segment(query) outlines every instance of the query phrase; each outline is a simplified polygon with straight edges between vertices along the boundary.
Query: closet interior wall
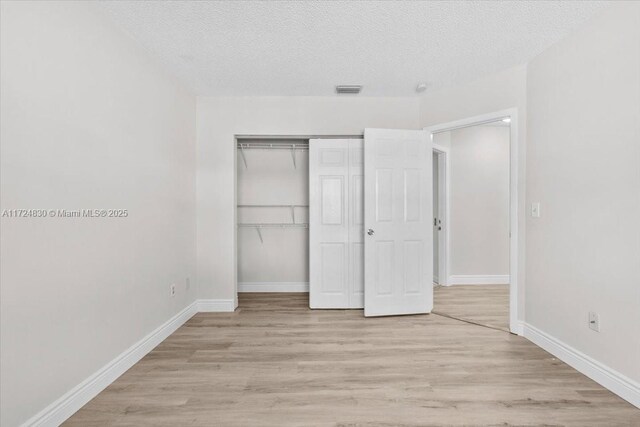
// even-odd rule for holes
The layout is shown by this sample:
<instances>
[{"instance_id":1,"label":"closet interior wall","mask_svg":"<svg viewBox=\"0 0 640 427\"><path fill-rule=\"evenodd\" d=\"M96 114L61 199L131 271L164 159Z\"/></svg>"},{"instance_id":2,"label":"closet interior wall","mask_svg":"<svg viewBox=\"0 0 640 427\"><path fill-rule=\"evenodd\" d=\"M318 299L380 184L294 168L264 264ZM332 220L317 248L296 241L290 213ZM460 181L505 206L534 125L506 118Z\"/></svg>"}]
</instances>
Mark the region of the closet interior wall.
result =
<instances>
[{"instance_id":1,"label":"closet interior wall","mask_svg":"<svg viewBox=\"0 0 640 427\"><path fill-rule=\"evenodd\" d=\"M309 279L309 242L308 215L309 195L308 140L237 139L237 192L238 292L276 292L280 291L307 292ZM287 147L295 145L294 149Z\"/></svg>"}]
</instances>

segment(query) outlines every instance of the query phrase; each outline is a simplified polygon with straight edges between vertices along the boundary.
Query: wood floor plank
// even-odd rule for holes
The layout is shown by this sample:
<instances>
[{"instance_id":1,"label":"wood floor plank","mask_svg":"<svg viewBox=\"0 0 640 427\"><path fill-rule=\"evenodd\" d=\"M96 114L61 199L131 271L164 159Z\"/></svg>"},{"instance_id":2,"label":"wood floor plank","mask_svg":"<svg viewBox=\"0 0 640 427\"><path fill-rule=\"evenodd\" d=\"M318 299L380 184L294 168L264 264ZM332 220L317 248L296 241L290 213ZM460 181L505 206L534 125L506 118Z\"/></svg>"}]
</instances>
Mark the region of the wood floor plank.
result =
<instances>
[{"instance_id":1,"label":"wood floor plank","mask_svg":"<svg viewBox=\"0 0 640 427\"><path fill-rule=\"evenodd\" d=\"M201 313L195 316L66 422L67 426L457 426L467 425L640 426L640 411L523 338L501 331L480 327L441 316L429 315L365 319L361 310L308 310L308 294L240 294L240 308L234 313ZM504 325L493 309L497 302L486 295L464 292L465 303L456 295L454 308L475 307L462 313L481 316L475 319Z\"/></svg>"},{"instance_id":2,"label":"wood floor plank","mask_svg":"<svg viewBox=\"0 0 640 427\"><path fill-rule=\"evenodd\" d=\"M446 287L440 286L434 289L434 312L448 315L508 331L509 327L509 285L458 285Z\"/></svg>"}]
</instances>

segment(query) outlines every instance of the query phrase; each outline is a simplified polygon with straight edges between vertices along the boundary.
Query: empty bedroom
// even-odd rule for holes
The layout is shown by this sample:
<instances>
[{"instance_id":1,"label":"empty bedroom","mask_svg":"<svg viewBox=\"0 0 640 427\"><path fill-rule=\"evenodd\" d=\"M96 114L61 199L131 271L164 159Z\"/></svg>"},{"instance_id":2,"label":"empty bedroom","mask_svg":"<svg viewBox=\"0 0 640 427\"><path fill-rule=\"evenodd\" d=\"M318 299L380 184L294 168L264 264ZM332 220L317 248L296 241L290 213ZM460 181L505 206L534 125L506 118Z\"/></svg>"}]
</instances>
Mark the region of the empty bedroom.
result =
<instances>
[{"instance_id":1,"label":"empty bedroom","mask_svg":"<svg viewBox=\"0 0 640 427\"><path fill-rule=\"evenodd\" d=\"M640 1L318 1L0 0L0 426L101 426L640 426Z\"/></svg>"}]
</instances>

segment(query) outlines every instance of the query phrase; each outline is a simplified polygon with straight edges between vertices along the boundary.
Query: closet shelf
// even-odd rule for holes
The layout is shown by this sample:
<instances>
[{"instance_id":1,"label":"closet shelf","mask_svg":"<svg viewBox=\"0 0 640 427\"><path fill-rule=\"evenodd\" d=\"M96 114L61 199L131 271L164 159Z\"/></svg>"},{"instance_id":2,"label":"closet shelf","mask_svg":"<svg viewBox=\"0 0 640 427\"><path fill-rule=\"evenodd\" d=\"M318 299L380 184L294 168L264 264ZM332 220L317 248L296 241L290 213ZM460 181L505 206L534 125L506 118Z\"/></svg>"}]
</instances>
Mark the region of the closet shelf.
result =
<instances>
[{"instance_id":1,"label":"closet shelf","mask_svg":"<svg viewBox=\"0 0 640 427\"><path fill-rule=\"evenodd\" d=\"M243 161L246 169L248 166L245 154L245 150L249 149L252 150L290 150L294 167L297 169L296 156L296 150L308 150L309 146L308 142L306 143L246 143L238 142L237 147L240 151Z\"/></svg>"},{"instance_id":2,"label":"closet shelf","mask_svg":"<svg viewBox=\"0 0 640 427\"><path fill-rule=\"evenodd\" d=\"M307 223L237 223L238 227L245 227L266 228L308 228L309 224Z\"/></svg>"},{"instance_id":3,"label":"closet shelf","mask_svg":"<svg viewBox=\"0 0 640 427\"><path fill-rule=\"evenodd\" d=\"M308 150L309 148L308 143L245 143L237 142L237 148L244 149L248 149L269 150L273 149L296 150Z\"/></svg>"},{"instance_id":4,"label":"closet shelf","mask_svg":"<svg viewBox=\"0 0 640 427\"><path fill-rule=\"evenodd\" d=\"M258 204L254 205L242 204L238 204L237 207L240 208L295 208L308 208L309 206L310 205L288 204Z\"/></svg>"},{"instance_id":5,"label":"closet shelf","mask_svg":"<svg viewBox=\"0 0 640 427\"><path fill-rule=\"evenodd\" d=\"M266 228L308 228L310 224L306 223L239 223L236 225L240 228L255 228L262 244L264 242L262 234L261 229Z\"/></svg>"},{"instance_id":6,"label":"closet shelf","mask_svg":"<svg viewBox=\"0 0 640 427\"><path fill-rule=\"evenodd\" d=\"M308 208L310 205L297 205L293 204L289 205L246 205L240 204L236 206L239 208L285 208L290 209L291 219L291 224L297 224L295 213L295 208Z\"/></svg>"}]
</instances>

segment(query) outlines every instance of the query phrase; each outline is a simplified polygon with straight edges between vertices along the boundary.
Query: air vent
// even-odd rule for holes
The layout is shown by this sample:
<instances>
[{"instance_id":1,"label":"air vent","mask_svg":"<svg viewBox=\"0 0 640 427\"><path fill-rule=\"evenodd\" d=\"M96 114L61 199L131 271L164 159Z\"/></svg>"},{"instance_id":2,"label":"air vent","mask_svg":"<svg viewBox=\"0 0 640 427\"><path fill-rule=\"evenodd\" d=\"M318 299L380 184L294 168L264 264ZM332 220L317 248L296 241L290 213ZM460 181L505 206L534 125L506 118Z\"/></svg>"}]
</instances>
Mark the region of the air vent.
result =
<instances>
[{"instance_id":1,"label":"air vent","mask_svg":"<svg viewBox=\"0 0 640 427\"><path fill-rule=\"evenodd\" d=\"M362 86L358 85L340 85L336 86L336 93L339 94L359 94L362 89Z\"/></svg>"}]
</instances>

